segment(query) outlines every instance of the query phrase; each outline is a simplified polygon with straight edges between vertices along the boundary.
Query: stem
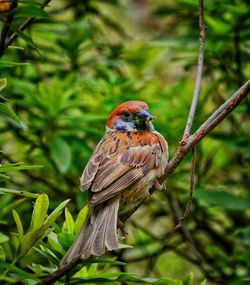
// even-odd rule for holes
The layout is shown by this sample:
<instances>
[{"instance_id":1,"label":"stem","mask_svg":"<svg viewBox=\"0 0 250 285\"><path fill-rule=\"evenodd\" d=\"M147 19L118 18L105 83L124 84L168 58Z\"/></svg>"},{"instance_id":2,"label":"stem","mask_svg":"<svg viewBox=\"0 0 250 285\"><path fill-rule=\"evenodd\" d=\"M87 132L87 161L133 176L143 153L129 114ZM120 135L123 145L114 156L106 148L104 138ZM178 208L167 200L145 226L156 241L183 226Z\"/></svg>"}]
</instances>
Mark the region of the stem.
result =
<instances>
[{"instance_id":1,"label":"stem","mask_svg":"<svg viewBox=\"0 0 250 285\"><path fill-rule=\"evenodd\" d=\"M4 50L8 48L8 46L12 44L18 36L19 35L15 32L14 31L7 39L3 48L2 47L2 52L3 54ZM36 18L34 17L28 17L18 28L18 30L22 31L26 29L27 27L31 25ZM45 8L49 3L52 0L44 0L43 5L42 3L41 8Z\"/></svg>"},{"instance_id":2,"label":"stem","mask_svg":"<svg viewBox=\"0 0 250 285\"><path fill-rule=\"evenodd\" d=\"M192 207L192 202L194 189L195 181L195 148L192 148L192 164L191 169L190 182L189 195L185 210L184 214L179 220L179 222L174 229L174 230L178 230L183 224L185 219L189 214Z\"/></svg>"},{"instance_id":3,"label":"stem","mask_svg":"<svg viewBox=\"0 0 250 285\"><path fill-rule=\"evenodd\" d=\"M205 41L206 29L204 23L203 2L203 0L199 0L199 51L197 67L197 71L196 75L195 86L192 101L188 117L183 136L183 140L184 140L189 136L193 121L196 108L198 100L200 90L202 75L204 56Z\"/></svg>"},{"instance_id":4,"label":"stem","mask_svg":"<svg viewBox=\"0 0 250 285\"><path fill-rule=\"evenodd\" d=\"M7 17L7 18L2 30L0 42L0 59L3 56L5 48L5 41L7 36L9 32L10 26L12 22L14 15L15 14L10 13ZM11 3L9 10L10 11L16 7L17 5L17 0L16 0Z\"/></svg>"},{"instance_id":5,"label":"stem","mask_svg":"<svg viewBox=\"0 0 250 285\"><path fill-rule=\"evenodd\" d=\"M245 84L238 89L229 99L216 110L214 112L197 130L194 134L188 137L185 141L181 141L176 151L166 167L164 176L161 178L159 182L165 181L166 177L170 175L180 163L188 152L201 140L218 125L224 119L225 119L248 94L250 90L250 79Z\"/></svg>"},{"instance_id":6,"label":"stem","mask_svg":"<svg viewBox=\"0 0 250 285\"><path fill-rule=\"evenodd\" d=\"M37 285L49 285L53 284L58 280L65 275L78 264L82 261L81 260L80 258L75 258L69 263L62 267L61 267L43 279L41 282L37 283Z\"/></svg>"}]
</instances>

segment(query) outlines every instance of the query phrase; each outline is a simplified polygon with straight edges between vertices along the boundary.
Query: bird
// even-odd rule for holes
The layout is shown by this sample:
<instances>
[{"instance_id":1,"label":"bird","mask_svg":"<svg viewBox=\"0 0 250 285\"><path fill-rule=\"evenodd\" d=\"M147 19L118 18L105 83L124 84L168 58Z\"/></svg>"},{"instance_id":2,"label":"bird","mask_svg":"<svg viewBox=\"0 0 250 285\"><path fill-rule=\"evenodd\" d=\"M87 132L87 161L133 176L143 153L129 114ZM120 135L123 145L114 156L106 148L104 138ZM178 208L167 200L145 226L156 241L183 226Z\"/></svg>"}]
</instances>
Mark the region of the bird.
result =
<instances>
[{"instance_id":1,"label":"bird","mask_svg":"<svg viewBox=\"0 0 250 285\"><path fill-rule=\"evenodd\" d=\"M162 184L158 181L163 175L168 162L168 143L160 133L155 130L152 122L153 116L149 113L148 106L145 102L134 100L132 101L127 101L117 106L109 115L106 125L106 133L102 138L96 147L86 166L80 179L80 187L81 191L88 191L88 202L89 212L84 225L75 241L61 260L61 266L68 265L74 258L85 260L92 256L102 256L106 250L110 251L118 249L118 228L125 235L125 222L150 196L152 192L162 189Z\"/></svg>"}]
</instances>

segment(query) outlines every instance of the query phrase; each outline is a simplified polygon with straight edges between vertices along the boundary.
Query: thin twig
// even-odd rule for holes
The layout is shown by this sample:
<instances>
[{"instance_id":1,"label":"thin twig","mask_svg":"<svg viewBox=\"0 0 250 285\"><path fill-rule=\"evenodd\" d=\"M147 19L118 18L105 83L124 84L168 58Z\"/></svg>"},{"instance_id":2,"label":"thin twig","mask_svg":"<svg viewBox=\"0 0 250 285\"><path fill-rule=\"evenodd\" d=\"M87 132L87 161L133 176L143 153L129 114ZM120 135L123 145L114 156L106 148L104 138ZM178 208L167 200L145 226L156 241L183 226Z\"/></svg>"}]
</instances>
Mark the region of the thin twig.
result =
<instances>
[{"instance_id":1,"label":"thin twig","mask_svg":"<svg viewBox=\"0 0 250 285\"><path fill-rule=\"evenodd\" d=\"M198 100L200 90L202 75L204 56L205 41L206 29L204 23L203 2L203 0L199 0L199 8L198 6L199 14L199 51L197 67L197 71L196 75L195 86L192 101L188 117L183 136L183 140L184 140L189 136L193 121L196 108Z\"/></svg>"},{"instance_id":2,"label":"thin twig","mask_svg":"<svg viewBox=\"0 0 250 285\"><path fill-rule=\"evenodd\" d=\"M28 17L18 28L19 31L23 31L24 30L33 23L33 21L37 18L33 17ZM9 45L11 45L15 40L18 36L19 35L15 32L13 32L6 41L3 50L7 49ZM43 5L42 3L41 8L45 8L49 3L52 0L44 0Z\"/></svg>"},{"instance_id":3,"label":"thin twig","mask_svg":"<svg viewBox=\"0 0 250 285\"><path fill-rule=\"evenodd\" d=\"M12 22L14 15L13 13L9 13L6 19L6 21L2 29L1 37L0 42L0 57L2 57L4 53L5 48L5 44L6 38L9 32L10 26ZM16 7L17 5L17 0L13 1L12 0L9 10L10 11Z\"/></svg>"},{"instance_id":4,"label":"thin twig","mask_svg":"<svg viewBox=\"0 0 250 285\"><path fill-rule=\"evenodd\" d=\"M185 219L189 214L192 207L192 202L194 189L195 181L195 148L192 148L192 162L191 167L190 184L190 188L189 195L185 210L184 215L179 219L179 223L176 225L174 229L175 231L182 227L183 224Z\"/></svg>"},{"instance_id":5,"label":"thin twig","mask_svg":"<svg viewBox=\"0 0 250 285\"><path fill-rule=\"evenodd\" d=\"M197 70L194 90L192 100L188 117L183 136L181 143L185 143L185 140L189 137L196 109L200 91L202 75L204 56L205 43L206 29L204 23L203 0L199 0L198 6L199 18L199 52L198 57ZM192 167L190 177L190 187L189 196L184 214L179 220L178 225L173 229L175 230L179 229L183 224L186 217L188 216L192 206L192 199L194 188L195 165L195 151L193 147L192 152Z\"/></svg>"},{"instance_id":6,"label":"thin twig","mask_svg":"<svg viewBox=\"0 0 250 285\"><path fill-rule=\"evenodd\" d=\"M166 178L168 176L173 172L183 159L188 152L201 140L220 123L223 119L229 115L250 92L250 79L245 84L238 89L228 100L217 109L214 112L197 130L194 134L189 136L186 140L184 144L182 141L171 159L166 167L164 176L158 182L163 182Z\"/></svg>"}]
</instances>

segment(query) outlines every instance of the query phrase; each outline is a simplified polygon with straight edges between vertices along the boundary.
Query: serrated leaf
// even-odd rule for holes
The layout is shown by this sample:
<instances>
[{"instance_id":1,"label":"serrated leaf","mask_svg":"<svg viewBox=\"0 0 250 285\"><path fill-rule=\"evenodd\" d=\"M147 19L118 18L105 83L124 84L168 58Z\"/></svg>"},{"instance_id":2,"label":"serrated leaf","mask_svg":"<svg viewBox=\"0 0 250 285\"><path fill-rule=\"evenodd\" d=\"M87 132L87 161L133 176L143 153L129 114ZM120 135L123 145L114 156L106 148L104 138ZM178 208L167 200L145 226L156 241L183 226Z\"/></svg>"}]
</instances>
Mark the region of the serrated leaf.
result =
<instances>
[{"instance_id":1,"label":"serrated leaf","mask_svg":"<svg viewBox=\"0 0 250 285\"><path fill-rule=\"evenodd\" d=\"M72 234L74 234L74 225L75 227L74 223L75 224L72 216L69 210L67 209L69 208L65 208L65 212L66 226L68 232Z\"/></svg>"},{"instance_id":2,"label":"serrated leaf","mask_svg":"<svg viewBox=\"0 0 250 285\"><path fill-rule=\"evenodd\" d=\"M0 81L0 93L7 85L7 79L5 78L1 78Z\"/></svg>"},{"instance_id":3,"label":"serrated leaf","mask_svg":"<svg viewBox=\"0 0 250 285\"><path fill-rule=\"evenodd\" d=\"M43 223L47 215L47 212L49 204L49 200L48 196L44 193L40 195L39 196L35 202L32 217L30 227L30 231L37 229L42 226Z\"/></svg>"},{"instance_id":4,"label":"serrated leaf","mask_svg":"<svg viewBox=\"0 0 250 285\"><path fill-rule=\"evenodd\" d=\"M22 240L21 248L19 258L27 254L30 249L40 240L44 238L50 234L53 230L53 228L48 228L44 226L41 227L24 235L23 239Z\"/></svg>"},{"instance_id":5,"label":"serrated leaf","mask_svg":"<svg viewBox=\"0 0 250 285\"><path fill-rule=\"evenodd\" d=\"M79 213L75 222L75 234L78 235L84 224L88 213L88 206L84 206L86 207L83 207Z\"/></svg>"},{"instance_id":6,"label":"serrated leaf","mask_svg":"<svg viewBox=\"0 0 250 285\"><path fill-rule=\"evenodd\" d=\"M61 138L57 136L53 136L52 138L51 149L51 155L59 170L62 173L66 172L70 166L71 162L71 150L66 141Z\"/></svg>"},{"instance_id":7,"label":"serrated leaf","mask_svg":"<svg viewBox=\"0 0 250 285\"><path fill-rule=\"evenodd\" d=\"M53 230L53 228L51 228L51 226L57 218L61 214L63 209L69 201L70 200L66 200L59 205L46 219L42 225L42 226L37 229L34 230L29 232L23 236L22 241L20 244L20 251L19 258L25 255L36 243L37 242L50 234Z\"/></svg>"},{"instance_id":8,"label":"serrated leaf","mask_svg":"<svg viewBox=\"0 0 250 285\"><path fill-rule=\"evenodd\" d=\"M12 212L17 228L19 240L21 245L22 242L23 236L24 233L23 228L23 226L21 220L17 212L13 209Z\"/></svg>"}]
</instances>

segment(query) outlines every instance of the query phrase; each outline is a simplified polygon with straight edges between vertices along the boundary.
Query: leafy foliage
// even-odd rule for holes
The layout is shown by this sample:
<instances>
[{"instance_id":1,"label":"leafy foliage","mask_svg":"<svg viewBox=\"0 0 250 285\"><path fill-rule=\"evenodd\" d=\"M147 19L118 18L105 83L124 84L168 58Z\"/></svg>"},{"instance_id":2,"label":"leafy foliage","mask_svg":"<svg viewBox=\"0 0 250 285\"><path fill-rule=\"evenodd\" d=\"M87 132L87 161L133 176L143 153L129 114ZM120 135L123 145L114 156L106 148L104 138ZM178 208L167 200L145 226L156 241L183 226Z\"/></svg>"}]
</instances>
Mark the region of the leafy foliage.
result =
<instances>
[{"instance_id":1,"label":"leafy foliage","mask_svg":"<svg viewBox=\"0 0 250 285\"><path fill-rule=\"evenodd\" d=\"M105 132L105 122L109 112L118 104L129 99L140 99L148 102L152 114L156 115L155 126L167 139L172 154L181 138L191 99L197 58L198 38L197 1L176 0L172 1L70 1L36 1L12 1L11 5L0 3L1 35L0 44L1 68L0 91L0 196L0 284L34 284L58 267L60 260L79 232L87 215L87 194L79 191L79 177L95 146ZM249 158L249 118L250 104L247 98L222 124L197 146L197 176L194 204L190 216L182 228L177 233L172 231L185 206L189 185L190 155L167 181L165 190L152 196L149 202L138 210L128 223L128 236L125 243L134 247L122 246L118 252L109 254L109 258L95 258L85 261L72 272L69 284L204 284L225 283L233 285L247 284L250 254L249 205ZM204 1L205 22L207 27L204 71L201 96L194 124L193 131L232 93L245 82L250 71L249 58L249 24L250 18L247 0L219 1ZM24 30L22 26L27 20L31 21Z\"/></svg>"}]
</instances>

